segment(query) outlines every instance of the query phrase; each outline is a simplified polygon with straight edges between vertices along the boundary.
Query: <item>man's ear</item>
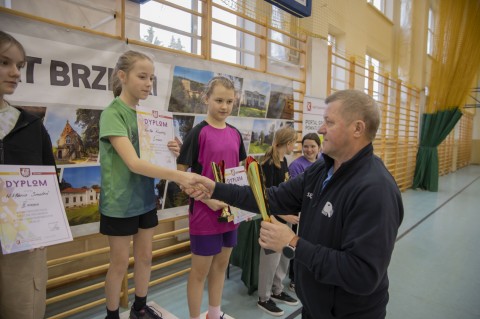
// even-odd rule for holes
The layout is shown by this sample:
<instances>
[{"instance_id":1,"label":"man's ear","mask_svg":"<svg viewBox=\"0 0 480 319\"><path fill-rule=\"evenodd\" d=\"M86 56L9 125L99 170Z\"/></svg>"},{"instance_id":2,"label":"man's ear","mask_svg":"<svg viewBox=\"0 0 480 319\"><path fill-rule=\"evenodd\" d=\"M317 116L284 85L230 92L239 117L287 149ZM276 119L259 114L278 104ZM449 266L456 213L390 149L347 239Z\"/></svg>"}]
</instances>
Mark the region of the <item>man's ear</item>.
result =
<instances>
[{"instance_id":1,"label":"man's ear","mask_svg":"<svg viewBox=\"0 0 480 319\"><path fill-rule=\"evenodd\" d=\"M354 135L358 137L365 134L366 126L365 122L361 120L356 120L358 121L355 121Z\"/></svg>"}]
</instances>

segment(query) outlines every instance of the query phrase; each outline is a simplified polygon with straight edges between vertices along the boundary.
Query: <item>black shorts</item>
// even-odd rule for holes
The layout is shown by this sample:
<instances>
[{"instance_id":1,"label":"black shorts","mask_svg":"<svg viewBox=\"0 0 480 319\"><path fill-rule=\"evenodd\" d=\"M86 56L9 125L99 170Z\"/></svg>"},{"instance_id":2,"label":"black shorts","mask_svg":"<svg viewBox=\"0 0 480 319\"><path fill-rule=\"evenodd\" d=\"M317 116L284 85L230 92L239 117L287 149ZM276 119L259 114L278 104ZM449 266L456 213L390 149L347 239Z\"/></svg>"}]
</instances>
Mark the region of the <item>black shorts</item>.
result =
<instances>
[{"instance_id":1,"label":"black shorts","mask_svg":"<svg viewBox=\"0 0 480 319\"><path fill-rule=\"evenodd\" d=\"M147 229L152 228L158 225L157 209L154 209L148 212L137 216L125 218L118 218L106 216L101 213L100 220L100 233L105 235L112 236L126 236L133 235L137 233L139 228L143 229Z\"/></svg>"}]
</instances>

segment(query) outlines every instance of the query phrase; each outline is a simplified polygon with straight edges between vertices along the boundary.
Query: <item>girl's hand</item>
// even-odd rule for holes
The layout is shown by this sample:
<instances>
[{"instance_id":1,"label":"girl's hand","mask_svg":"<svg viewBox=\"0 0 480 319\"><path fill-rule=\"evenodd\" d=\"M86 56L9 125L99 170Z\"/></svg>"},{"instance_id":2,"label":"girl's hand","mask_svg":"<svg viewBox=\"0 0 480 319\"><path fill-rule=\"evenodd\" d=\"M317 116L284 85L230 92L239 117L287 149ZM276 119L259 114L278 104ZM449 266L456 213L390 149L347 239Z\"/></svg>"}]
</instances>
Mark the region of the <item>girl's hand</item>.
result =
<instances>
[{"instance_id":1,"label":"girl's hand","mask_svg":"<svg viewBox=\"0 0 480 319\"><path fill-rule=\"evenodd\" d=\"M193 173L186 172L182 172L182 177L177 183L184 192L191 197L197 200L207 199L210 198L213 191L215 187L215 182L212 180L206 177Z\"/></svg>"},{"instance_id":2,"label":"girl's hand","mask_svg":"<svg viewBox=\"0 0 480 319\"><path fill-rule=\"evenodd\" d=\"M211 210L216 211L217 211L229 206L227 204L218 200L212 199L206 199L201 201L206 204Z\"/></svg>"},{"instance_id":3,"label":"girl's hand","mask_svg":"<svg viewBox=\"0 0 480 319\"><path fill-rule=\"evenodd\" d=\"M177 140L172 140L167 143L167 146L171 152L176 156L174 157L178 157L180 153L180 146Z\"/></svg>"}]
</instances>

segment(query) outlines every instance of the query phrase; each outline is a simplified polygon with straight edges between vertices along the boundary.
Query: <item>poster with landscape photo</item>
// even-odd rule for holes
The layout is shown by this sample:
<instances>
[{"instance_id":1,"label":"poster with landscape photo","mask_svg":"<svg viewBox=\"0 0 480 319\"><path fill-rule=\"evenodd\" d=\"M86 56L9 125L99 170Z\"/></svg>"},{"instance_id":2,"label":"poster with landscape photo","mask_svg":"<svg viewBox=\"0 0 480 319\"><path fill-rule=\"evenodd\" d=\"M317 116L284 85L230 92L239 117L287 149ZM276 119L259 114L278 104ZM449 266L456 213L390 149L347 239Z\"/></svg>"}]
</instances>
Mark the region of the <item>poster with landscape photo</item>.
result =
<instances>
[{"instance_id":1,"label":"poster with landscape photo","mask_svg":"<svg viewBox=\"0 0 480 319\"><path fill-rule=\"evenodd\" d=\"M257 119L253 121L253 126L252 130L250 143L249 148L247 153L251 155L263 155L271 145L272 143L276 128L276 120L271 120Z\"/></svg>"},{"instance_id":2,"label":"poster with landscape photo","mask_svg":"<svg viewBox=\"0 0 480 319\"><path fill-rule=\"evenodd\" d=\"M242 93L241 97L240 106L239 116L246 117L265 118L267 106L269 102L270 92L271 83L262 81L250 79L244 79Z\"/></svg>"},{"instance_id":3,"label":"poster with landscape photo","mask_svg":"<svg viewBox=\"0 0 480 319\"><path fill-rule=\"evenodd\" d=\"M99 121L102 110L97 109L77 108L58 106L49 106L47 112L46 121L45 125L50 135L52 142L53 151L57 165L98 163L99 147L98 143L99 137Z\"/></svg>"},{"instance_id":4,"label":"poster with landscape photo","mask_svg":"<svg viewBox=\"0 0 480 319\"><path fill-rule=\"evenodd\" d=\"M246 153L247 151L248 153L251 138L252 134L253 124L253 120L246 120L245 118L235 117L229 117L226 122L233 126L240 131L243 141Z\"/></svg>"},{"instance_id":5,"label":"poster with landscape photo","mask_svg":"<svg viewBox=\"0 0 480 319\"><path fill-rule=\"evenodd\" d=\"M100 194L100 166L96 165L92 166L78 166L69 167L63 168L60 179L60 190L62 199L70 226L91 223L99 221L99 216L98 205Z\"/></svg>"},{"instance_id":6,"label":"poster with landscape photo","mask_svg":"<svg viewBox=\"0 0 480 319\"><path fill-rule=\"evenodd\" d=\"M169 112L186 113L207 114L207 109L205 104L202 100L202 94L206 85L213 76L213 72L209 71L201 70L178 66L175 65L173 74L172 87L168 109Z\"/></svg>"},{"instance_id":7,"label":"poster with landscape photo","mask_svg":"<svg viewBox=\"0 0 480 319\"><path fill-rule=\"evenodd\" d=\"M271 84L271 88L267 114L266 118L285 119L293 119L294 112L293 93L293 88L274 84Z\"/></svg>"}]
</instances>

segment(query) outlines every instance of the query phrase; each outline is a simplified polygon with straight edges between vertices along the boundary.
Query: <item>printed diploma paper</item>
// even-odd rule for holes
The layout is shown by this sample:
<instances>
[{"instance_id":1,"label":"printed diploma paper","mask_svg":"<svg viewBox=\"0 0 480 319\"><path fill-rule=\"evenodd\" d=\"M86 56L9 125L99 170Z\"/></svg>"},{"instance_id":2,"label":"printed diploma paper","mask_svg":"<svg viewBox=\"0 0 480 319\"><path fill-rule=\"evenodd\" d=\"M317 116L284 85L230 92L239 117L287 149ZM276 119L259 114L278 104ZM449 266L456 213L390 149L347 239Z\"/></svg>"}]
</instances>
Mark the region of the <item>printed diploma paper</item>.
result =
<instances>
[{"instance_id":1,"label":"printed diploma paper","mask_svg":"<svg viewBox=\"0 0 480 319\"><path fill-rule=\"evenodd\" d=\"M137 106L137 113L138 131L140 146L140 158L156 165L177 170L176 163L176 159L173 153L168 149L167 144L170 141L174 139L173 115L168 112L163 112L153 108L144 106Z\"/></svg>"},{"instance_id":2,"label":"printed diploma paper","mask_svg":"<svg viewBox=\"0 0 480 319\"><path fill-rule=\"evenodd\" d=\"M59 189L55 167L51 166L0 165L0 238L2 250L5 254L71 241L72 237Z\"/></svg>"},{"instance_id":3,"label":"printed diploma paper","mask_svg":"<svg viewBox=\"0 0 480 319\"><path fill-rule=\"evenodd\" d=\"M242 186L249 186L248 182L247 177L245 170L246 169L242 166L226 169L225 170L225 183L230 184L234 184ZM243 221L251 219L257 215L254 213L241 210L235 207L230 206L232 213L235 217L234 218L234 223L237 224Z\"/></svg>"}]
</instances>

